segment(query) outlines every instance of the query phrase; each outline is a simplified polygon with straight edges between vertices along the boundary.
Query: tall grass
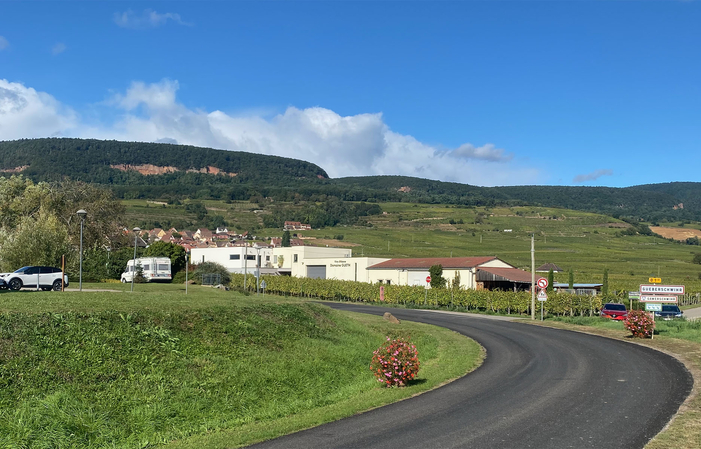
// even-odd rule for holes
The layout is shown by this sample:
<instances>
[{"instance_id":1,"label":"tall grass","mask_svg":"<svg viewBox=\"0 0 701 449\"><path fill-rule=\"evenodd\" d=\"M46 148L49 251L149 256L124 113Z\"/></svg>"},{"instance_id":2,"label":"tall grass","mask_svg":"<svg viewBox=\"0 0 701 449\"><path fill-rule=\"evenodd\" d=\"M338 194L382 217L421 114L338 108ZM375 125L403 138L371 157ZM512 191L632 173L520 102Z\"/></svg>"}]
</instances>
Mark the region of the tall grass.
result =
<instances>
[{"instance_id":1,"label":"tall grass","mask_svg":"<svg viewBox=\"0 0 701 449\"><path fill-rule=\"evenodd\" d=\"M202 290L185 300L170 292L175 307L170 307L161 294L95 293L72 294L4 293L5 309L0 316L0 447L42 448L127 447L138 448L258 422L263 422L321 408L378 387L368 367L371 354L387 335L410 336L419 349L424 364L437 363L441 341L429 328L403 323L399 327L383 322L368 325L319 305L258 301L231 293ZM479 348L471 354L473 366L479 355ZM86 308L74 307L82 299L89 304ZM14 307L24 310L6 310L16 300ZM126 307L123 301L138 301Z\"/></svg>"}]
</instances>

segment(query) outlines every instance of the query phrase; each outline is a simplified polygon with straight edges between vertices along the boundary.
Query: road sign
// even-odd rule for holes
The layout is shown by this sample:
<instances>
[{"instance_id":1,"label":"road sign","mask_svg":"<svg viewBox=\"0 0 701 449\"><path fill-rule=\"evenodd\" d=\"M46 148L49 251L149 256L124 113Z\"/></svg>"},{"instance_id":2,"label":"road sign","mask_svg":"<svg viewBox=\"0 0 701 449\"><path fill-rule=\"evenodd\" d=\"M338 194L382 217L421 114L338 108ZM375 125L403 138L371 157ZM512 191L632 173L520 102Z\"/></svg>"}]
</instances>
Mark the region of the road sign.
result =
<instances>
[{"instance_id":1,"label":"road sign","mask_svg":"<svg viewBox=\"0 0 701 449\"><path fill-rule=\"evenodd\" d=\"M660 303L646 303L645 308L646 311L662 311L662 304Z\"/></svg>"},{"instance_id":2,"label":"road sign","mask_svg":"<svg viewBox=\"0 0 701 449\"><path fill-rule=\"evenodd\" d=\"M431 282L431 278L432 277L428 276L426 278L426 283L430 283Z\"/></svg>"},{"instance_id":3,"label":"road sign","mask_svg":"<svg viewBox=\"0 0 701 449\"><path fill-rule=\"evenodd\" d=\"M265 281L266 280L262 280L260 283L260 287L263 289L265 289L267 285Z\"/></svg>"},{"instance_id":4,"label":"road sign","mask_svg":"<svg viewBox=\"0 0 701 449\"><path fill-rule=\"evenodd\" d=\"M661 278L657 277L650 277L648 281L649 283L654 284L659 284L662 282Z\"/></svg>"},{"instance_id":5,"label":"road sign","mask_svg":"<svg viewBox=\"0 0 701 449\"><path fill-rule=\"evenodd\" d=\"M677 303L678 299L677 296L673 296L651 295L641 295L639 301L642 302L665 303Z\"/></svg>"},{"instance_id":6,"label":"road sign","mask_svg":"<svg viewBox=\"0 0 701 449\"><path fill-rule=\"evenodd\" d=\"M628 293L628 298L632 300L634 299L637 300L640 298L640 292L638 291L631 291L629 292Z\"/></svg>"},{"instance_id":7,"label":"road sign","mask_svg":"<svg viewBox=\"0 0 701 449\"><path fill-rule=\"evenodd\" d=\"M547 295L545 291L544 290L540 290L537 296L538 301L546 301L547 299Z\"/></svg>"},{"instance_id":8,"label":"road sign","mask_svg":"<svg viewBox=\"0 0 701 449\"><path fill-rule=\"evenodd\" d=\"M644 285L640 285L640 291L641 295L648 294L675 295L685 295L685 286L681 285Z\"/></svg>"},{"instance_id":9,"label":"road sign","mask_svg":"<svg viewBox=\"0 0 701 449\"><path fill-rule=\"evenodd\" d=\"M540 289L544 289L547 288L548 284L548 280L545 278L539 278L537 281L537 285Z\"/></svg>"}]
</instances>

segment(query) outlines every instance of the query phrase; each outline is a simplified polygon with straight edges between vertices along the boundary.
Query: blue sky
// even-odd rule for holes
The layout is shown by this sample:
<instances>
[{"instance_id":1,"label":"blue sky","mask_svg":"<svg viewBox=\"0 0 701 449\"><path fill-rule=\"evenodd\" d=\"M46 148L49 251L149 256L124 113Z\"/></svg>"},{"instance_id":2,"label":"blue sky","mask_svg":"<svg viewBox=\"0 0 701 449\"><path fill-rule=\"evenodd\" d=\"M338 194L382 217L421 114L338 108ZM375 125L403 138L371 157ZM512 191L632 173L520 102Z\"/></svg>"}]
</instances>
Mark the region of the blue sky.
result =
<instances>
[{"instance_id":1,"label":"blue sky","mask_svg":"<svg viewBox=\"0 0 701 449\"><path fill-rule=\"evenodd\" d=\"M480 185L554 184L625 186L648 183L699 180L701 136L701 2L579 2L559 1L471 2L80 2L0 2L0 141L24 137L67 136L173 142L294 157L317 163L333 177L382 174L398 174Z\"/></svg>"}]
</instances>

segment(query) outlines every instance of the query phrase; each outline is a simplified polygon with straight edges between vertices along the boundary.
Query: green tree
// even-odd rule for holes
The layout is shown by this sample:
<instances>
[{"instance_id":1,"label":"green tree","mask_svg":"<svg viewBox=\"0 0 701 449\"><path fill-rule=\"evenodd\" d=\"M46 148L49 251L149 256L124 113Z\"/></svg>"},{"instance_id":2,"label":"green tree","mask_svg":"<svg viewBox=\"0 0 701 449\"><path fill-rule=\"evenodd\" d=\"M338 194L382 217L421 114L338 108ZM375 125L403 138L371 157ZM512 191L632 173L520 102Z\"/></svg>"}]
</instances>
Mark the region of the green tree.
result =
<instances>
[{"instance_id":1,"label":"green tree","mask_svg":"<svg viewBox=\"0 0 701 449\"><path fill-rule=\"evenodd\" d=\"M546 290L548 292L552 292L554 288L554 274L553 269L550 269L548 273L548 286Z\"/></svg>"},{"instance_id":2,"label":"green tree","mask_svg":"<svg viewBox=\"0 0 701 449\"><path fill-rule=\"evenodd\" d=\"M431 288L445 288L446 284L446 279L442 277L443 272L443 268L441 264L437 264L430 267L429 272L431 279L431 283L430 281Z\"/></svg>"},{"instance_id":3,"label":"green tree","mask_svg":"<svg viewBox=\"0 0 701 449\"><path fill-rule=\"evenodd\" d=\"M281 254L279 257L278 255L278 267L281 269L284 263L284 258Z\"/></svg>"},{"instance_id":4,"label":"green tree","mask_svg":"<svg viewBox=\"0 0 701 449\"><path fill-rule=\"evenodd\" d=\"M169 242L158 241L148 246L144 252L144 256L149 257L168 257L171 261L171 269L173 274L178 272L185 268L186 251L182 246Z\"/></svg>"},{"instance_id":5,"label":"green tree","mask_svg":"<svg viewBox=\"0 0 701 449\"><path fill-rule=\"evenodd\" d=\"M574 289L574 273L572 268L570 268L569 271L568 281L569 285L569 289L572 290Z\"/></svg>"},{"instance_id":6,"label":"green tree","mask_svg":"<svg viewBox=\"0 0 701 449\"><path fill-rule=\"evenodd\" d=\"M606 296L607 294L608 296L609 289L608 268L605 268L603 274L602 291L602 295Z\"/></svg>"},{"instance_id":7,"label":"green tree","mask_svg":"<svg viewBox=\"0 0 701 449\"><path fill-rule=\"evenodd\" d=\"M290 237L290 233L287 229L283 232L281 246L284 247L289 247L291 246Z\"/></svg>"},{"instance_id":8,"label":"green tree","mask_svg":"<svg viewBox=\"0 0 701 449\"><path fill-rule=\"evenodd\" d=\"M231 276L227 269L222 265L218 263L214 262L204 262L197 265L193 273L193 281L200 283L202 282L202 278L204 274L217 274L221 275L221 285L228 285L231 281Z\"/></svg>"},{"instance_id":9,"label":"green tree","mask_svg":"<svg viewBox=\"0 0 701 449\"><path fill-rule=\"evenodd\" d=\"M0 254L0 266L3 271L13 271L23 266L32 265L44 265L60 267L61 258L62 254L70 257L74 256L74 250L70 242L66 227L62 225L56 216L42 211L36 218L27 215L21 219L17 227L13 230L1 229L0 234L0 246L3 250Z\"/></svg>"},{"instance_id":10,"label":"green tree","mask_svg":"<svg viewBox=\"0 0 701 449\"><path fill-rule=\"evenodd\" d=\"M461 280L460 273L460 272L456 270L455 273L453 280L451 284L451 288L454 290L456 290L460 289Z\"/></svg>"}]
</instances>

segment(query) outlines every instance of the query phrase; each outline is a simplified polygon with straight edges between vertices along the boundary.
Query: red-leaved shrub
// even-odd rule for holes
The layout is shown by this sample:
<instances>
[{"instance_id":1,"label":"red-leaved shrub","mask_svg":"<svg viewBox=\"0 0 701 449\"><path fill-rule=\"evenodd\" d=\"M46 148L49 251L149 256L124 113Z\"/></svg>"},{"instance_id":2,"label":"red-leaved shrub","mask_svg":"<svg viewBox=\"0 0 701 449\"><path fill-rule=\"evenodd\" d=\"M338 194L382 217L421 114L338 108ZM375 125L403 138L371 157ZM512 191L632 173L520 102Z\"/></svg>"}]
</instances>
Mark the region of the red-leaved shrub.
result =
<instances>
[{"instance_id":1,"label":"red-leaved shrub","mask_svg":"<svg viewBox=\"0 0 701 449\"><path fill-rule=\"evenodd\" d=\"M630 310L624 322L624 327L632 333L634 337L643 338L647 338L652 336L655 326L655 324L649 313L641 310Z\"/></svg>"},{"instance_id":2,"label":"red-leaved shrub","mask_svg":"<svg viewBox=\"0 0 701 449\"><path fill-rule=\"evenodd\" d=\"M370 368L378 381L383 383L387 387L406 385L408 381L414 378L418 372L420 364L418 358L418 352L415 346L406 341L399 339L391 339L387 336L387 340L374 352Z\"/></svg>"}]
</instances>

